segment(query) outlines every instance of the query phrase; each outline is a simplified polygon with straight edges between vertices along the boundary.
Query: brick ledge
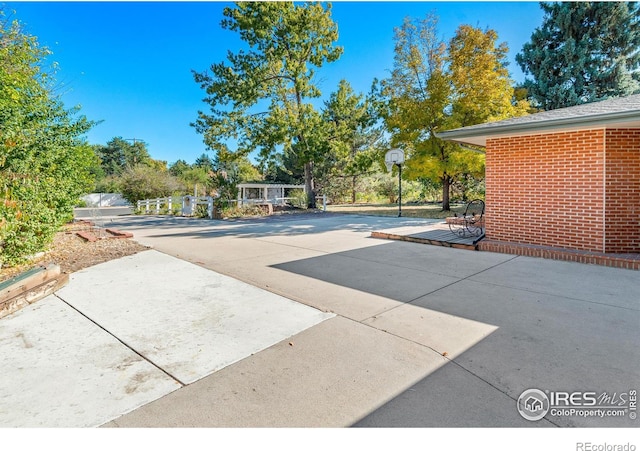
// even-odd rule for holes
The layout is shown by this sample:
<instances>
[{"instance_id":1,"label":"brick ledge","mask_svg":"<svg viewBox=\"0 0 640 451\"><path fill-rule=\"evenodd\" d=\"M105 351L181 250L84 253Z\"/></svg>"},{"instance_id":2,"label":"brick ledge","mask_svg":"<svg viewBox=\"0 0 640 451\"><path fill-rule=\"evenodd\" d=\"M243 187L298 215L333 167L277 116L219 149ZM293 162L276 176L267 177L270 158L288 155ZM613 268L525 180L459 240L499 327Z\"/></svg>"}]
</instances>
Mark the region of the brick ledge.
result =
<instances>
[{"instance_id":1,"label":"brick ledge","mask_svg":"<svg viewBox=\"0 0 640 451\"><path fill-rule=\"evenodd\" d=\"M493 240L485 238L477 244L478 250L483 251L495 252L550 259L575 262L587 264L594 264L603 266L635 270L640 270L640 253L628 254L610 254L560 248L547 246L533 245Z\"/></svg>"}]
</instances>

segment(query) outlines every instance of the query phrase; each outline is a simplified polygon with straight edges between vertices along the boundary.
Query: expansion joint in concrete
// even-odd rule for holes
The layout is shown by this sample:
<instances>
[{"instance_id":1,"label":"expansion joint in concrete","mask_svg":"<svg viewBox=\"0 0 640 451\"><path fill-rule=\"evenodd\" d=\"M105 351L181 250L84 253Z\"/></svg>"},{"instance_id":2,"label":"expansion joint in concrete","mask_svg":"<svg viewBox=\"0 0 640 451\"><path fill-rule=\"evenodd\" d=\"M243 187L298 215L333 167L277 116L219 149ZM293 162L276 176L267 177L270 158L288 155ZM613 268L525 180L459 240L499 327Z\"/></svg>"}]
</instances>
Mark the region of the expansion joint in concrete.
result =
<instances>
[{"instance_id":1,"label":"expansion joint in concrete","mask_svg":"<svg viewBox=\"0 0 640 451\"><path fill-rule=\"evenodd\" d=\"M106 329L100 324L95 321L76 308L61 297L56 293L52 294L66 305L72 309L112 337L132 352L137 355L142 359L150 364L166 375L170 378L175 381L183 387L187 385L187 384L181 381L173 375L169 373L164 369L160 366L139 352L110 331Z\"/></svg>"}]
</instances>

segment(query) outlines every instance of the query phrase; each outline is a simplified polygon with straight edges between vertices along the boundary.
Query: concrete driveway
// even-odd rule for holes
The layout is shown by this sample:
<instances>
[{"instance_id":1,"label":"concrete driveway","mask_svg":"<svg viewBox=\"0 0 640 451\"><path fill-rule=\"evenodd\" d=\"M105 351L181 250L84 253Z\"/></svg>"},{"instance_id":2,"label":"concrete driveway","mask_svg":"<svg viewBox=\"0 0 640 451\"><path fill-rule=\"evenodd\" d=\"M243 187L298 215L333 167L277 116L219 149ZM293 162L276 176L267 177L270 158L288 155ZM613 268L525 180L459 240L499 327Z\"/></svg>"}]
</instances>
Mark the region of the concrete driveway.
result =
<instances>
[{"instance_id":1,"label":"concrete driveway","mask_svg":"<svg viewBox=\"0 0 640 451\"><path fill-rule=\"evenodd\" d=\"M178 301L172 313L157 314L155 307L118 319L117 312L148 297L144 292L126 294L119 277L128 266L111 261L105 272L104 267L101 291L117 293L122 309L105 313L94 301L98 294L77 296L85 287L77 275L65 296L81 299L71 304L112 336L164 372L150 387L160 391L115 416L103 416L107 427L637 427L637 420L628 396L640 386L640 277L639 272L369 238L371 231L426 223L424 220L321 214L232 221L143 216L103 218L109 226L133 232L137 240L155 249L136 256L129 287L155 272L160 279L169 277L163 268L180 268L172 285L183 279L187 285L195 272L202 278L198 283L213 286L222 282L201 282L210 278L230 276L228 283L242 283L268 294L262 304L279 304L291 300L303 309L289 316L306 316L310 319L257 348L215 367L210 354L197 360L194 376L191 372L194 346L190 332L193 322L206 312L191 311L191 302ZM573 412L557 408L538 421L526 419L518 412L517 400L526 390L537 389L562 408L564 392L573 396ZM222 340L231 351L255 332L254 321L261 316L257 306L249 306L239 332ZM179 343L162 340L162 333L145 332L126 326L132 318L144 317L159 330L170 326ZM593 392L603 416L586 416ZM147 357L154 347L173 357L157 361ZM210 323L200 335L200 345L213 340ZM232 297L240 288L230 286L220 300ZM259 330L269 331L269 313ZM588 394L579 404L574 397ZM187 311L195 317L184 320Z\"/></svg>"},{"instance_id":2,"label":"concrete driveway","mask_svg":"<svg viewBox=\"0 0 640 451\"><path fill-rule=\"evenodd\" d=\"M123 426L169 425L368 426L602 426L627 427L639 424L629 418L628 393L640 387L640 277L638 272L572 263L371 239L372 230L425 223L414 219L321 214L302 217L278 217L237 221L214 221L159 217L114 218L115 226L135 233L136 239L161 251L337 316L296 336L297 347L275 346L213 375L199 387L191 385L114 422ZM622 394L627 399L626 417L546 416L542 421L526 421L516 410L516 401L525 390L533 388L548 392L595 392L613 402ZM200 399L209 419L202 420L190 399ZM205 390L211 398L192 395ZM262 386L258 393L248 388Z\"/></svg>"}]
</instances>

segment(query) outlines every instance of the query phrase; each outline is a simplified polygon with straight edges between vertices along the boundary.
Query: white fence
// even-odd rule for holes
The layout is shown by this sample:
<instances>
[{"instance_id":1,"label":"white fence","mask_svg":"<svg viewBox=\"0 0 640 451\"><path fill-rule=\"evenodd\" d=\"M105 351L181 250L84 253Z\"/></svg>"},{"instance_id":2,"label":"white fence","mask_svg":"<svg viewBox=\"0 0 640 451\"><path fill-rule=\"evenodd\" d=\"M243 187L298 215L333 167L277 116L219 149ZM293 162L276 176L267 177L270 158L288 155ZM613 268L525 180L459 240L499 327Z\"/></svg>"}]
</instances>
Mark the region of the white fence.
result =
<instances>
[{"instance_id":1,"label":"white fence","mask_svg":"<svg viewBox=\"0 0 640 451\"><path fill-rule=\"evenodd\" d=\"M210 196L174 196L172 197L158 198L141 200L137 201L137 211L142 211L146 214L155 213L155 214L170 213L180 213L184 216L192 216L196 214L198 205L207 205L207 216L213 220L214 214L214 199ZM227 200L223 201L228 203L251 204L263 204L267 203L275 205L282 205L287 203L285 202L296 198L274 198L276 199L266 201L259 199ZM327 196L323 195L316 198L322 200L322 207L323 211L327 211Z\"/></svg>"},{"instance_id":2,"label":"white fence","mask_svg":"<svg viewBox=\"0 0 640 451\"><path fill-rule=\"evenodd\" d=\"M192 216L196 214L198 205L207 205L207 216L212 219L214 216L214 202L211 196L177 196L170 197L140 200L136 203L138 211L143 211L148 214L153 211L156 215L164 211L170 212L174 212L174 207L180 208L180 213L184 216Z\"/></svg>"}]
</instances>

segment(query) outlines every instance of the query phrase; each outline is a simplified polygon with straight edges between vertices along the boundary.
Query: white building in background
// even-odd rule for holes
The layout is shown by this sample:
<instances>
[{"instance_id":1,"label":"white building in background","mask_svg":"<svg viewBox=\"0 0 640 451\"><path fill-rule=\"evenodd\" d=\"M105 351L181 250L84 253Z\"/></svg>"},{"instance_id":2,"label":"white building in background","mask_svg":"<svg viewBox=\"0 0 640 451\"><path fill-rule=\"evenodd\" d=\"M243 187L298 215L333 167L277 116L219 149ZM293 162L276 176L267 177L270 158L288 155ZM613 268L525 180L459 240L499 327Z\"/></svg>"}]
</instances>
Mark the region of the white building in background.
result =
<instances>
[{"instance_id":1,"label":"white building in background","mask_svg":"<svg viewBox=\"0 0 640 451\"><path fill-rule=\"evenodd\" d=\"M124 206L130 206L130 203L123 198L121 194L117 193L92 193L82 196L81 198L86 204L87 207L101 207Z\"/></svg>"}]
</instances>

